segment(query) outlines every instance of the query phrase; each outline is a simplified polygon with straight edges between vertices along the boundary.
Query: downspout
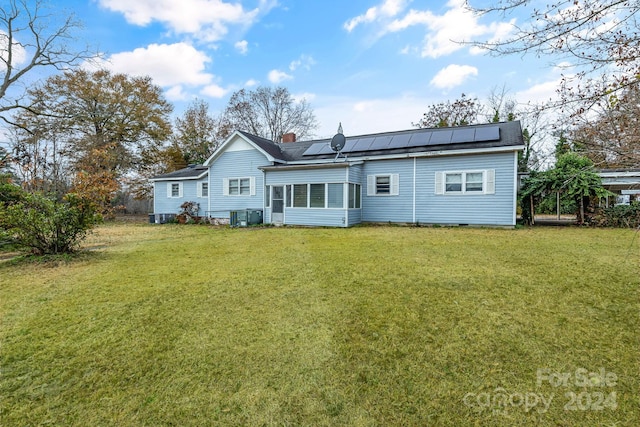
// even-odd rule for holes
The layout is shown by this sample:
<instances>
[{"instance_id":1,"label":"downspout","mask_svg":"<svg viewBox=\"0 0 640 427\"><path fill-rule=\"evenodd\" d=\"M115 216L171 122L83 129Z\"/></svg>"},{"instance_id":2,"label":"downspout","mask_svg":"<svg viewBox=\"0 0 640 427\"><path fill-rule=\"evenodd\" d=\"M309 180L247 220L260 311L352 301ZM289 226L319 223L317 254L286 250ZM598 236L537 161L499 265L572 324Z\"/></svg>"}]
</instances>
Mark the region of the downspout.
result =
<instances>
[{"instance_id":1,"label":"downspout","mask_svg":"<svg viewBox=\"0 0 640 427\"><path fill-rule=\"evenodd\" d=\"M266 187L267 189L266 180L266 172L263 168L262 170L263 180L263 203L262 201L263 207L262 206L263 216L263 223L265 222L266 206L266 199L267 197L271 198L271 194L267 194L267 192ZM284 213L284 208L283 211Z\"/></svg>"},{"instance_id":2,"label":"downspout","mask_svg":"<svg viewBox=\"0 0 640 427\"><path fill-rule=\"evenodd\" d=\"M412 212L412 221L415 225L416 221L416 165L417 159L418 158L414 157L413 168L413 191Z\"/></svg>"},{"instance_id":3,"label":"downspout","mask_svg":"<svg viewBox=\"0 0 640 427\"><path fill-rule=\"evenodd\" d=\"M344 190L344 184L343 187L343 202L345 205L345 222L344 226L347 227L349 226L349 190L350 186L349 181L349 166L347 166L345 174L345 180L347 184L346 193ZM345 199L346 199L346 203L345 204Z\"/></svg>"},{"instance_id":4,"label":"downspout","mask_svg":"<svg viewBox=\"0 0 640 427\"><path fill-rule=\"evenodd\" d=\"M207 171L208 194L207 199L207 207L209 215L212 215L211 204L211 196L213 189L213 187L211 181L211 176L210 169L211 171L211 167L210 165Z\"/></svg>"},{"instance_id":5,"label":"downspout","mask_svg":"<svg viewBox=\"0 0 640 427\"><path fill-rule=\"evenodd\" d=\"M516 225L517 217L517 196L519 188L518 187L518 152L514 150L514 175L513 198L513 217L512 219L514 227ZM532 209L531 217L533 223L533 218L534 214ZM495 176L494 178L494 186L495 184ZM532 205L533 207L533 203L531 200Z\"/></svg>"}]
</instances>

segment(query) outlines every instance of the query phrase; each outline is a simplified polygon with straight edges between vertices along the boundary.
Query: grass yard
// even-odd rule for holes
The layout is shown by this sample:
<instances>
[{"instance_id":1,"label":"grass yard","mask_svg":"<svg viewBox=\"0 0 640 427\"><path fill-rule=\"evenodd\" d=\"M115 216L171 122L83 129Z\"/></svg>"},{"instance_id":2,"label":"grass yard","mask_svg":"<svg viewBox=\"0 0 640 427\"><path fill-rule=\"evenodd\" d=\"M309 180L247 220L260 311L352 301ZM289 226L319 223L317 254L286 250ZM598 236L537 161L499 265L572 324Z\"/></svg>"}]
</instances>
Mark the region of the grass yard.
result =
<instances>
[{"instance_id":1,"label":"grass yard","mask_svg":"<svg viewBox=\"0 0 640 427\"><path fill-rule=\"evenodd\" d=\"M222 425L390 426L471 425L640 426L640 288L638 234L632 230L563 228L503 229L369 227L346 229L308 229L286 228L234 229L176 225L116 224L101 226L86 244L94 250L72 261L45 264L23 261L0 261L0 426L191 426Z\"/></svg>"}]
</instances>

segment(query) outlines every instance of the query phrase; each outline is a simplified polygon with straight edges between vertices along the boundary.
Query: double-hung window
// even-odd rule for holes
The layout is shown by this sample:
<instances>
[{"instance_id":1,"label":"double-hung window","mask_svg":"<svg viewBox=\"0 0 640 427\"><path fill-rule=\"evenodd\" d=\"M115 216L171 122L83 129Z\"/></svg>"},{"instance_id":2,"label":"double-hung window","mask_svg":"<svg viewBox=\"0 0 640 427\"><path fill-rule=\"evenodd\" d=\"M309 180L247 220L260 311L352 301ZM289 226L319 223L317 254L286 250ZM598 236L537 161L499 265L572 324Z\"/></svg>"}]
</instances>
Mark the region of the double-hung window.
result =
<instances>
[{"instance_id":1,"label":"double-hung window","mask_svg":"<svg viewBox=\"0 0 640 427\"><path fill-rule=\"evenodd\" d=\"M255 196L255 177L244 177L242 178L223 178L223 195L228 196Z\"/></svg>"},{"instance_id":2,"label":"double-hung window","mask_svg":"<svg viewBox=\"0 0 640 427\"><path fill-rule=\"evenodd\" d=\"M344 200L344 184L340 183L327 183L328 191L327 200L328 204L327 208L343 208Z\"/></svg>"},{"instance_id":3,"label":"double-hung window","mask_svg":"<svg viewBox=\"0 0 640 427\"><path fill-rule=\"evenodd\" d=\"M314 208L325 208L325 184L310 184L309 195L310 195L309 199L310 203L309 207Z\"/></svg>"},{"instance_id":4,"label":"double-hung window","mask_svg":"<svg viewBox=\"0 0 640 427\"><path fill-rule=\"evenodd\" d=\"M307 191L308 187L307 184L294 184L293 187L293 207L296 208L296 207L305 208L308 206L307 199Z\"/></svg>"},{"instance_id":5,"label":"double-hung window","mask_svg":"<svg viewBox=\"0 0 640 427\"><path fill-rule=\"evenodd\" d=\"M399 195L399 174L377 174L373 175L367 175L367 196L395 196Z\"/></svg>"},{"instance_id":6,"label":"double-hung window","mask_svg":"<svg viewBox=\"0 0 640 427\"><path fill-rule=\"evenodd\" d=\"M207 198L208 196L208 182L200 182L199 181L198 186L197 196L201 198Z\"/></svg>"},{"instance_id":7,"label":"double-hung window","mask_svg":"<svg viewBox=\"0 0 640 427\"><path fill-rule=\"evenodd\" d=\"M488 169L486 170L458 171L450 171L436 172L435 177L435 194L449 194L453 195L458 194L495 194L495 169Z\"/></svg>"},{"instance_id":8,"label":"double-hung window","mask_svg":"<svg viewBox=\"0 0 640 427\"><path fill-rule=\"evenodd\" d=\"M351 209L361 209L361 186L358 184L348 183L349 190L348 197L348 207Z\"/></svg>"},{"instance_id":9,"label":"double-hung window","mask_svg":"<svg viewBox=\"0 0 640 427\"><path fill-rule=\"evenodd\" d=\"M183 189L183 185L181 182L175 183L176 182L172 183L168 183L167 186L167 197L170 198L178 198L182 197Z\"/></svg>"}]
</instances>

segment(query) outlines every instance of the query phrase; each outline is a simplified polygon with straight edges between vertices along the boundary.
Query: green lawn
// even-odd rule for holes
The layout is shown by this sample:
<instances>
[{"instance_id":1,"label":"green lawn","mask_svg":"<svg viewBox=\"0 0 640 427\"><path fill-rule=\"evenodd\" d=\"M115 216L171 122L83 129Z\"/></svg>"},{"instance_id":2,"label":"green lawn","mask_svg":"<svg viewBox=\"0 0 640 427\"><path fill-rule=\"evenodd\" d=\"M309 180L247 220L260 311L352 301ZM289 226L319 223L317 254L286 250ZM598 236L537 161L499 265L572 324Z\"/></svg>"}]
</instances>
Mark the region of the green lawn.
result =
<instances>
[{"instance_id":1,"label":"green lawn","mask_svg":"<svg viewBox=\"0 0 640 427\"><path fill-rule=\"evenodd\" d=\"M86 243L92 250L75 260L50 263L0 261L0 426L130 426L281 425L335 426L487 425L640 426L640 358L639 237L633 230L561 228L505 229L366 227L347 229L262 228L236 229L173 225L119 224L102 226Z\"/></svg>"}]
</instances>

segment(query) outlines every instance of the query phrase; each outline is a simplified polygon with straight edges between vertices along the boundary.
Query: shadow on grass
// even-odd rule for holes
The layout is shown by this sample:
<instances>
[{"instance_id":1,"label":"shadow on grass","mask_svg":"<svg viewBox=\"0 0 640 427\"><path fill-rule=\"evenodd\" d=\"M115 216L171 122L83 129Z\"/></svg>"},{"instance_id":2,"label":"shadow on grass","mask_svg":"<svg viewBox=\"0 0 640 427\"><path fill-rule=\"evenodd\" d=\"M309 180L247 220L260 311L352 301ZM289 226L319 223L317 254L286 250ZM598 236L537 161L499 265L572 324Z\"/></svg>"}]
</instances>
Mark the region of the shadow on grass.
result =
<instances>
[{"instance_id":1,"label":"shadow on grass","mask_svg":"<svg viewBox=\"0 0 640 427\"><path fill-rule=\"evenodd\" d=\"M53 268L80 262L92 261L101 259L106 255L95 250L98 248L92 248L88 249L84 249L68 254L42 255L35 255L27 253L15 252L0 253L0 269L9 267L30 266L36 266Z\"/></svg>"}]
</instances>

